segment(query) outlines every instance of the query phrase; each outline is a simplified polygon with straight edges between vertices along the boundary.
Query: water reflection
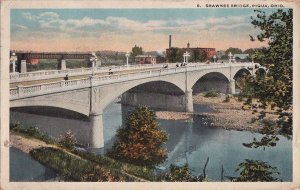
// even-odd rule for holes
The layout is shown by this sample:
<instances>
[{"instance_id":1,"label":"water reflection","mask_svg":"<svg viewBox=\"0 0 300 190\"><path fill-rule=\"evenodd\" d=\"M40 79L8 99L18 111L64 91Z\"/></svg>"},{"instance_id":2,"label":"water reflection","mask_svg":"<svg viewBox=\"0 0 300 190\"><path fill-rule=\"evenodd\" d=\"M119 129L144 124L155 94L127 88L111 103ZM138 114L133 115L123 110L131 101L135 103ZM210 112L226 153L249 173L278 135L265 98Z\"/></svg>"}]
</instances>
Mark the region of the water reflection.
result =
<instances>
[{"instance_id":1,"label":"water reflection","mask_svg":"<svg viewBox=\"0 0 300 190\"><path fill-rule=\"evenodd\" d=\"M13 182L22 181L54 181L57 175L53 170L46 167L42 165L38 162L32 159L31 158L28 154L26 154L19 150L11 146L10 151L10 181L15 181Z\"/></svg>"},{"instance_id":2,"label":"water reflection","mask_svg":"<svg viewBox=\"0 0 300 190\"><path fill-rule=\"evenodd\" d=\"M210 121L205 117L200 115L198 116L194 116L190 121L176 120L159 120L161 128L167 132L169 136L169 140L165 145L168 150L168 160L160 166L167 167L171 164L184 165L182 164L188 163L194 175L200 175L202 171L207 158L208 156L210 159L206 171L208 177L217 181L220 181L221 171L222 164L224 167L224 175L231 176L235 176L239 175L235 171L239 163L243 162L246 159L252 159L266 161L271 165L277 167L280 172L280 178L286 181L292 181L292 146L291 141L281 137L277 146L273 148L268 148L264 151L261 149L250 149L243 146L242 143L251 141L254 137L259 138L263 135L246 131L242 131L226 130L210 126ZM106 150L110 148L114 142L116 130L124 123L124 119L129 111L134 108L118 104L114 104L107 108L104 113L104 124L105 146ZM194 105L198 113L212 111L213 109L205 105Z\"/></svg>"}]
</instances>

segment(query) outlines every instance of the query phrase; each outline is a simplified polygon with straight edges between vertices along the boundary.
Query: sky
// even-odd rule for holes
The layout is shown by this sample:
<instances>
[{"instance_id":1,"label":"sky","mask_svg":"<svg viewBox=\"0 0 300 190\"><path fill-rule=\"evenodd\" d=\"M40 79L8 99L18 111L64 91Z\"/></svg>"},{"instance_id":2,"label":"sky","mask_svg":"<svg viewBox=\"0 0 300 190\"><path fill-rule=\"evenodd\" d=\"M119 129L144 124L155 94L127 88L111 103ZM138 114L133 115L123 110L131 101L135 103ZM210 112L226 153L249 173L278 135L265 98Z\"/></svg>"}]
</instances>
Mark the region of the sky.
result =
<instances>
[{"instance_id":1,"label":"sky","mask_svg":"<svg viewBox=\"0 0 300 190\"><path fill-rule=\"evenodd\" d=\"M188 8L183 8L179 9L11 9L11 50L36 51L87 51L110 50L127 52L135 45L143 47L143 51L163 51L168 47L169 35L172 35L172 47L185 47L189 41L191 47L211 47L217 50L225 50L230 47L237 47L244 50L250 48L260 47L265 44L250 41L249 34L254 35L259 31L252 26L250 17L255 15L254 9L210 9ZM272 12L277 9L268 9L267 12Z\"/></svg>"}]
</instances>

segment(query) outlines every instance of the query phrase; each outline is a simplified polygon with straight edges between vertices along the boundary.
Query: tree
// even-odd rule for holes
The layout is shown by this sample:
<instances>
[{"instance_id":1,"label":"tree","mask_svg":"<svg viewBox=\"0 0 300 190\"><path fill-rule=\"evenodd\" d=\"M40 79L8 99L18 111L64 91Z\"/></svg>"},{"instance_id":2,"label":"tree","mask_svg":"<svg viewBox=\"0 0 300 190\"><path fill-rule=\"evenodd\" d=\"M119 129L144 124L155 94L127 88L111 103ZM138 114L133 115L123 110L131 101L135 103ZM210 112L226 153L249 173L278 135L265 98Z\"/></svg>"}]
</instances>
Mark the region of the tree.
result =
<instances>
[{"instance_id":1,"label":"tree","mask_svg":"<svg viewBox=\"0 0 300 190\"><path fill-rule=\"evenodd\" d=\"M253 27L261 29L261 33L257 35L257 40L261 41L267 41L269 46L255 51L255 60L268 68L268 72L265 78L256 77L249 80L249 84L253 88L252 92L254 97L258 98L259 102L259 107L263 109L260 113L260 120L266 116L266 111L270 106L278 115L278 120L276 128L279 132L281 134L290 138L292 134L292 94L293 88L292 84L293 74L292 66L293 60L292 52L293 42L293 23L292 25L293 14L292 9L285 11L279 9L278 11L268 15L264 12L259 10L255 10L257 13L257 19L252 18ZM249 103L251 103L252 97L248 97ZM272 129L268 126L270 130L265 131L267 134Z\"/></svg>"},{"instance_id":2,"label":"tree","mask_svg":"<svg viewBox=\"0 0 300 190\"><path fill-rule=\"evenodd\" d=\"M257 49L254 54L255 60L259 62L264 66L268 68L268 73L264 78L258 77L249 77L247 87L250 88L247 101L246 104L251 105L253 97L257 98L259 102L258 106L260 109L258 119L261 120L266 116L266 112L270 109L274 110L278 114L278 119L275 126L269 123L265 123L261 132L265 135L259 140L254 138L252 143L243 143L243 145L250 148L267 147L274 147L279 139L276 135L278 133L287 137L292 138L292 86L293 72L292 68L293 58L292 54L293 48L293 13L292 9L285 11L280 9L267 16L264 11L258 10L254 11L258 13L256 18L251 17L253 26L260 29L262 32L255 37L261 42L266 41L268 42L268 47ZM265 162L259 161L247 160L244 162L239 164L238 170L242 168L242 171L237 179L239 181L278 181L278 179L273 177L274 174L278 174L277 169L269 165ZM251 41L255 41L257 39L250 35Z\"/></svg>"},{"instance_id":3,"label":"tree","mask_svg":"<svg viewBox=\"0 0 300 190\"><path fill-rule=\"evenodd\" d=\"M143 50L142 47L138 47L136 44L132 49L131 53L131 57L134 57L138 55L142 55L143 54Z\"/></svg>"},{"instance_id":4,"label":"tree","mask_svg":"<svg viewBox=\"0 0 300 190\"><path fill-rule=\"evenodd\" d=\"M266 163L266 162L250 160L246 159L245 162L239 164L238 169L237 167L236 172L238 171L242 171L240 172L240 176L236 178L236 181L243 182L266 182L279 181L279 179L274 177L274 175L278 175L279 173L276 167L273 167Z\"/></svg>"},{"instance_id":5,"label":"tree","mask_svg":"<svg viewBox=\"0 0 300 190\"><path fill-rule=\"evenodd\" d=\"M255 49L251 48L247 49L242 53L247 54L249 54L249 56L253 55L255 53Z\"/></svg>"},{"instance_id":6,"label":"tree","mask_svg":"<svg viewBox=\"0 0 300 190\"><path fill-rule=\"evenodd\" d=\"M236 54L241 54L242 52L242 50L238 48L235 48L232 47L228 48L225 52L226 55L228 55L230 51L233 55Z\"/></svg>"},{"instance_id":7,"label":"tree","mask_svg":"<svg viewBox=\"0 0 300 190\"><path fill-rule=\"evenodd\" d=\"M112 148L108 153L109 156L119 160L139 165L144 166L152 167L161 163L167 158L167 153L165 148L162 148L163 143L167 142L167 134L159 129L159 126L156 121L156 117L155 112L147 107L138 107L130 113L127 119L126 126L119 129L117 133L117 139Z\"/></svg>"},{"instance_id":8,"label":"tree","mask_svg":"<svg viewBox=\"0 0 300 190\"><path fill-rule=\"evenodd\" d=\"M183 60L183 53L184 53L182 49L181 48L171 47L167 53L167 58L168 62L173 63L178 62L182 62Z\"/></svg>"}]
</instances>

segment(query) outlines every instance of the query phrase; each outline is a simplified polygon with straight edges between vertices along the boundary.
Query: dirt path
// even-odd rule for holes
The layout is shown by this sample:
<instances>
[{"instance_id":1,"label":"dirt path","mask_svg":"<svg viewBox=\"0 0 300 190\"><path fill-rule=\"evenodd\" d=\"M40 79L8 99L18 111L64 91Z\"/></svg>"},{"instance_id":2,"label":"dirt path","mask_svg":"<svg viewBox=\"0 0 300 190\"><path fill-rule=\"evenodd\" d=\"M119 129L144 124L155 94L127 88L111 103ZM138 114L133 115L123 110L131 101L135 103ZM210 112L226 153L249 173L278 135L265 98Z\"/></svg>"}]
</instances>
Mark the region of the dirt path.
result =
<instances>
[{"instance_id":1,"label":"dirt path","mask_svg":"<svg viewBox=\"0 0 300 190\"><path fill-rule=\"evenodd\" d=\"M56 146L55 145L47 144L44 142L37 139L29 138L27 138L21 135L13 133L10 133L10 145L28 154L31 150L43 147L49 147L60 148Z\"/></svg>"}]
</instances>

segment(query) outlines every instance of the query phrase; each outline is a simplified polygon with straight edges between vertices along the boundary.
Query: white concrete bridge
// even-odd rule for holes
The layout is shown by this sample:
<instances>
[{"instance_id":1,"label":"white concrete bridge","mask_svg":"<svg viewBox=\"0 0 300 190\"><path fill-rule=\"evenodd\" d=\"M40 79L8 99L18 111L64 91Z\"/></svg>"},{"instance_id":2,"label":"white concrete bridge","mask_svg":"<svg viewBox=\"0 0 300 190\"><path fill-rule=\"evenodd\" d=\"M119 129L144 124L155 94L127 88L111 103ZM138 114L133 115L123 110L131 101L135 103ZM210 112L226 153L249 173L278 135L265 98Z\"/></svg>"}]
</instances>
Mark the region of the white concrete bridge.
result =
<instances>
[{"instance_id":1,"label":"white concrete bridge","mask_svg":"<svg viewBox=\"0 0 300 190\"><path fill-rule=\"evenodd\" d=\"M175 64L169 64L169 68L162 68L162 65L151 65L144 67L140 66L126 67L115 67L112 71L118 71L127 70L132 72L107 75L91 75L103 72L107 72L109 68L80 69L69 71L69 74L76 76L89 74L92 76L72 80L66 80L48 83L44 83L27 86L19 86L10 89L10 108L34 106L59 108L76 112L83 114L89 117L90 121L90 137L86 143L91 147L100 148L104 146L102 113L104 109L118 97L122 96L124 103L138 104L143 98L131 94L126 94L131 90L143 85L150 94L154 84L167 84L167 87L162 87L161 90L168 93L163 100L159 100L155 98L155 93L149 97L147 101L142 102L148 104L157 106L157 101L161 101L159 104L163 104L163 108L171 110L193 112L193 101L192 94L196 83L202 78L208 76L221 76L226 82L228 88L228 92L234 94L235 92L235 80L237 76L243 72L250 74L255 74L255 72L263 68L257 63L213 63L209 64L201 63L189 63L188 66L180 67L176 67ZM58 71L51 74L46 71L33 73L26 73L26 75L16 74L11 74L11 83L18 82L51 78L65 75L68 70L62 71ZM174 95L179 97L174 99Z\"/></svg>"}]
</instances>

